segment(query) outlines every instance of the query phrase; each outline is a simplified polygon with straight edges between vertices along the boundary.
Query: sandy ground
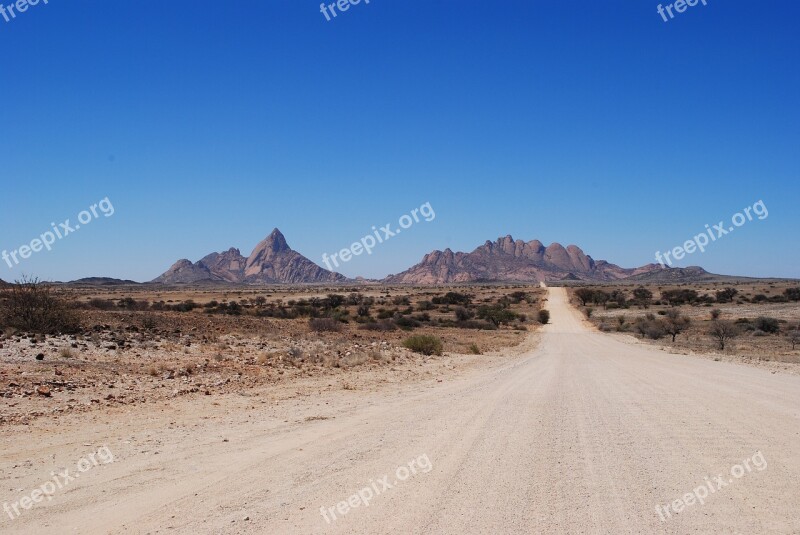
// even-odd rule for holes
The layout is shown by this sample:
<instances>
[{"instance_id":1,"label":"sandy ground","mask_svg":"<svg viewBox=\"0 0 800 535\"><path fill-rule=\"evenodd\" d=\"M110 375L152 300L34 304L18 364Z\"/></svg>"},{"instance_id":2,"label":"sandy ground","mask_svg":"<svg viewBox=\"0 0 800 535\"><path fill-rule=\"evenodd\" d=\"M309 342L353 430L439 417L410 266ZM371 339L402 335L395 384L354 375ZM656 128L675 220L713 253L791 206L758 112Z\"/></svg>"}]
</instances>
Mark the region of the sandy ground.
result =
<instances>
[{"instance_id":1,"label":"sandy ground","mask_svg":"<svg viewBox=\"0 0 800 535\"><path fill-rule=\"evenodd\" d=\"M543 329L537 349L504 357L477 357L459 366L438 360L436 372L410 382L377 382L361 389L323 389L320 377L260 393L188 400L179 398L164 407L140 406L89 415L76 414L0 430L0 500L13 504L67 468L79 477L19 514L0 512L2 533L381 533L800 533L800 377L731 363L667 353L642 345L625 343L591 330L567 303L563 288L549 289L550 324ZM699 503L675 507L661 520L655 505L671 503L707 483L716 489ZM84 463L85 472L78 472L79 460L106 444L115 462ZM730 470L747 459L749 468L734 478ZM360 491L370 506L351 496Z\"/></svg>"}]
</instances>

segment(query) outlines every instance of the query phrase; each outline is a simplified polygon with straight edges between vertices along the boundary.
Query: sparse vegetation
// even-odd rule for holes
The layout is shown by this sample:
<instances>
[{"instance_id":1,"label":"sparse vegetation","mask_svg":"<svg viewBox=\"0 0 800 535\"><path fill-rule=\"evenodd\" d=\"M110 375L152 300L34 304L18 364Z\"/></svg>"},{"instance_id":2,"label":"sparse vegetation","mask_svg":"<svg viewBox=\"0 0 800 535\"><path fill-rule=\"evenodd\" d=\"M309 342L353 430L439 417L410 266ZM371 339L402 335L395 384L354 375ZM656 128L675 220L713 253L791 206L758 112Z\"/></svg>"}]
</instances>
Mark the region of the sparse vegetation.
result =
<instances>
[{"instance_id":1,"label":"sparse vegetation","mask_svg":"<svg viewBox=\"0 0 800 535\"><path fill-rule=\"evenodd\" d=\"M797 296L797 287L789 282L757 281L726 283L712 282L700 283L655 284L630 288L623 284L610 284L603 286L577 286L571 292L576 304L580 304L579 294L586 298L587 306L580 306L581 311L602 331L632 332L647 340L659 340L669 335L674 347L701 352L720 347L720 340L709 333L717 322L728 319L736 326L737 350L745 360L755 357L762 361L800 362L800 358L791 350L791 332L800 318L800 309L792 307L792 297ZM615 308L628 308L637 305L653 312L641 318L627 316L623 324L619 319L619 315L612 312ZM596 292L601 289L610 297L604 307L594 307ZM724 333L724 345L727 350L733 337ZM647 291L660 296L658 300L647 300ZM630 298L623 306L620 293L627 293ZM714 340L713 345L709 343L709 336Z\"/></svg>"}]
</instances>

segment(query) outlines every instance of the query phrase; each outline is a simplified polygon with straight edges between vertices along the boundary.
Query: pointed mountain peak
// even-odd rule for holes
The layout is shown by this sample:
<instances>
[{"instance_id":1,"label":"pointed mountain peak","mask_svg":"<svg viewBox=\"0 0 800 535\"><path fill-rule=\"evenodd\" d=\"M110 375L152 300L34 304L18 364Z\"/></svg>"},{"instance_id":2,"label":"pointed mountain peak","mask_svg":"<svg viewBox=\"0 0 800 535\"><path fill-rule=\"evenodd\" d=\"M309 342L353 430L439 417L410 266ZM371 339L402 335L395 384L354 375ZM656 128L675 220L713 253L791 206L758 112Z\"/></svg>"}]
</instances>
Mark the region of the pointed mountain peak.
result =
<instances>
[{"instance_id":1,"label":"pointed mountain peak","mask_svg":"<svg viewBox=\"0 0 800 535\"><path fill-rule=\"evenodd\" d=\"M284 236L278 228L274 228L270 234L265 238L262 243L264 247L276 252L289 250L290 248Z\"/></svg>"}]
</instances>

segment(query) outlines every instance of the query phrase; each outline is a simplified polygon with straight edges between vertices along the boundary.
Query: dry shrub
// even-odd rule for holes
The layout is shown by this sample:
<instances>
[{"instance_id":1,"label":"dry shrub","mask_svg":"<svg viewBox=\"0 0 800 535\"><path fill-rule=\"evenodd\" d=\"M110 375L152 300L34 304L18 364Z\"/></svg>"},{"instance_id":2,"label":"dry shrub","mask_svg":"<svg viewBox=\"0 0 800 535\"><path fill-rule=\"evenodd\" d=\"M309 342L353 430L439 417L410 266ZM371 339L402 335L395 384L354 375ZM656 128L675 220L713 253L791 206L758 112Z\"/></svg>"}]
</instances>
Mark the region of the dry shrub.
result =
<instances>
[{"instance_id":1,"label":"dry shrub","mask_svg":"<svg viewBox=\"0 0 800 535\"><path fill-rule=\"evenodd\" d=\"M142 327L147 331L151 332L156 330L158 323L156 317L153 313L145 313L142 317Z\"/></svg>"},{"instance_id":2,"label":"dry shrub","mask_svg":"<svg viewBox=\"0 0 800 535\"><path fill-rule=\"evenodd\" d=\"M443 350L443 343L439 338L429 335L416 335L410 337L403 341L403 346L415 352L427 355L441 355Z\"/></svg>"},{"instance_id":3,"label":"dry shrub","mask_svg":"<svg viewBox=\"0 0 800 535\"><path fill-rule=\"evenodd\" d=\"M342 358L342 366L346 368L358 366L363 364L369 361L369 355L362 353L355 353Z\"/></svg>"},{"instance_id":4,"label":"dry shrub","mask_svg":"<svg viewBox=\"0 0 800 535\"><path fill-rule=\"evenodd\" d=\"M311 318L309 321L309 328L315 332L340 332L342 329L342 323L332 318Z\"/></svg>"},{"instance_id":5,"label":"dry shrub","mask_svg":"<svg viewBox=\"0 0 800 535\"><path fill-rule=\"evenodd\" d=\"M276 356L273 354L268 354L261 354L257 357L256 358L256 363L259 365L265 365L271 360L275 360Z\"/></svg>"},{"instance_id":6,"label":"dry shrub","mask_svg":"<svg viewBox=\"0 0 800 535\"><path fill-rule=\"evenodd\" d=\"M378 322L371 322L363 324L358 328L364 330L379 331L393 331L397 329L396 325L390 321L383 320Z\"/></svg>"},{"instance_id":7,"label":"dry shrub","mask_svg":"<svg viewBox=\"0 0 800 535\"><path fill-rule=\"evenodd\" d=\"M50 334L75 333L81 328L74 311L70 309L67 300L50 285L42 282L35 278L23 277L3 293L4 298L0 310L0 324L33 333Z\"/></svg>"}]
</instances>

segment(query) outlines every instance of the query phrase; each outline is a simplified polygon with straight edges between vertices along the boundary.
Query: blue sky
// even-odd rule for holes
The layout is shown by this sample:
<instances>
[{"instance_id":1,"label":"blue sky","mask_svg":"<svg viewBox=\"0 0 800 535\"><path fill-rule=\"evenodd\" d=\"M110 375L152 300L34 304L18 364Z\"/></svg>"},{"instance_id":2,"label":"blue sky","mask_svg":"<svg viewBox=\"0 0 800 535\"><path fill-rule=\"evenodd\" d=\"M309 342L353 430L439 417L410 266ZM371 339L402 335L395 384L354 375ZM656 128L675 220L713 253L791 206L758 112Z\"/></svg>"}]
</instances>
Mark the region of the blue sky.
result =
<instances>
[{"instance_id":1,"label":"blue sky","mask_svg":"<svg viewBox=\"0 0 800 535\"><path fill-rule=\"evenodd\" d=\"M403 270L434 249L468 250L499 236L577 244L594 257L629 267L653 262L655 250L667 250L761 199L770 216L747 224L676 265L701 265L712 272L760 276L799 277L800 180L800 4L792 0L707 0L664 23L651 0L478 2L370 0L326 22L317 2L304 0L128 2L49 0L0 25L0 177L4 202L0 215L0 249L14 250L107 196L115 208L113 217L102 217L12 268L0 263L0 279L12 280L24 273L55 281L102 275L139 280L153 279L179 258L198 259L208 253L238 246L245 255L276 226L282 230L291 246L316 262L428 201L436 211L436 220L419 224L343 266L342 274L380 277Z\"/></svg>"}]
</instances>

